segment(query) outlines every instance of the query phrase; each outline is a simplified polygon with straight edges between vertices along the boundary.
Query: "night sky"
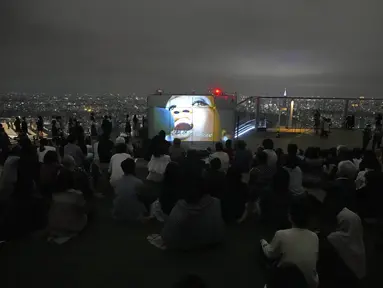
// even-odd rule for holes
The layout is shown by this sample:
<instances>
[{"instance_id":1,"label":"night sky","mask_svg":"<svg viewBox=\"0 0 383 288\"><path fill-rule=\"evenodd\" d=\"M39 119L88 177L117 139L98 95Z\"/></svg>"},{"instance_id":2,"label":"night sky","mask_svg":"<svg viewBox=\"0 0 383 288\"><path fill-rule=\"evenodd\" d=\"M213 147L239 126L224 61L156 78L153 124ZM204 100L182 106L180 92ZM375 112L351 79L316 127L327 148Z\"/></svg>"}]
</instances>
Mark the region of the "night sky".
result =
<instances>
[{"instance_id":1,"label":"night sky","mask_svg":"<svg viewBox=\"0 0 383 288\"><path fill-rule=\"evenodd\" d=\"M279 96L286 87L290 96L300 96L383 97L383 0L131 0L0 0L0 92L14 91L60 93L73 92L87 93L102 92L149 94L159 87L168 92L181 93L193 91L206 92L208 88L218 86L229 92L236 91L242 94Z\"/></svg>"}]
</instances>

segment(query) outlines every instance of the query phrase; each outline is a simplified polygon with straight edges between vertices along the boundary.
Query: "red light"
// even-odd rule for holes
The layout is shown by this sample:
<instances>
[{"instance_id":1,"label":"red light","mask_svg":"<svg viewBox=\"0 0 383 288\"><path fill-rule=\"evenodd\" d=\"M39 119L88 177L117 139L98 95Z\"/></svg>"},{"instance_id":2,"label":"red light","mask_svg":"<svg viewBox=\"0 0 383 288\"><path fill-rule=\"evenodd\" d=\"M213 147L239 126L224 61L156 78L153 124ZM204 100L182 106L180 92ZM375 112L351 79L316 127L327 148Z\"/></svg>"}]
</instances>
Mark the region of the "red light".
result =
<instances>
[{"instance_id":1,"label":"red light","mask_svg":"<svg viewBox=\"0 0 383 288\"><path fill-rule=\"evenodd\" d=\"M219 89L214 89L214 95L218 96L222 95L222 91Z\"/></svg>"}]
</instances>

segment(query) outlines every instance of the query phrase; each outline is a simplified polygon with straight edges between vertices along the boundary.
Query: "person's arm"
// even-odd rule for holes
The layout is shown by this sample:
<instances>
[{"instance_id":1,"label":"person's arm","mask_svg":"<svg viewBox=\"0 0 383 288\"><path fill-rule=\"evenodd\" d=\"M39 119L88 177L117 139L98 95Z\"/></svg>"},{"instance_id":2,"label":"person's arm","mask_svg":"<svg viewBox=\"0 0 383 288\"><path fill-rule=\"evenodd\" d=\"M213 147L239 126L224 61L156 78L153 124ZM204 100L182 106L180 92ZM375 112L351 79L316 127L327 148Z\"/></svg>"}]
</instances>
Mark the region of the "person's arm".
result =
<instances>
[{"instance_id":1,"label":"person's arm","mask_svg":"<svg viewBox=\"0 0 383 288\"><path fill-rule=\"evenodd\" d=\"M262 239L261 242L262 249L266 257L273 259L280 257L281 253L281 244L280 233L281 232L277 231L271 243L268 243L266 240Z\"/></svg>"}]
</instances>

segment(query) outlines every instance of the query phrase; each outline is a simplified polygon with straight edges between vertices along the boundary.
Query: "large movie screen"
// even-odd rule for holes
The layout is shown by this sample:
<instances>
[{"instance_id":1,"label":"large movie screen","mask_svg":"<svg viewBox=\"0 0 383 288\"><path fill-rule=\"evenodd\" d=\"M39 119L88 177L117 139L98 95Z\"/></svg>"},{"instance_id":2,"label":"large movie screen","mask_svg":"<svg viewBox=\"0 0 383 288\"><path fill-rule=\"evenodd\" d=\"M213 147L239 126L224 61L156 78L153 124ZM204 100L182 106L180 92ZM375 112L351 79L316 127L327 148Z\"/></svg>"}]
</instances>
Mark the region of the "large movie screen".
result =
<instances>
[{"instance_id":1,"label":"large movie screen","mask_svg":"<svg viewBox=\"0 0 383 288\"><path fill-rule=\"evenodd\" d=\"M162 95L152 95L148 102L149 138L155 135L161 130L165 130L167 141L172 141L176 138L190 142L211 142L224 141L232 138L234 130L234 109L235 105L228 105L224 102L218 103L217 99L213 96L183 95L166 96Z\"/></svg>"}]
</instances>

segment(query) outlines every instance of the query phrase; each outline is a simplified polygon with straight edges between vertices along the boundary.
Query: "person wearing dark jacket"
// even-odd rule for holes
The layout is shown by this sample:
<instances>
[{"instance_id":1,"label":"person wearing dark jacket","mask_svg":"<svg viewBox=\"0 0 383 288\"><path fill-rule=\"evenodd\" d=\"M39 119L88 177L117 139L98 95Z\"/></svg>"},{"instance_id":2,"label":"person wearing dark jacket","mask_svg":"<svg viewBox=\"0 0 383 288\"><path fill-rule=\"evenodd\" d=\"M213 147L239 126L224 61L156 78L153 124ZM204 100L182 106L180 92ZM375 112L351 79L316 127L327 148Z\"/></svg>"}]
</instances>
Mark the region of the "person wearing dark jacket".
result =
<instances>
[{"instance_id":1,"label":"person wearing dark jacket","mask_svg":"<svg viewBox=\"0 0 383 288\"><path fill-rule=\"evenodd\" d=\"M110 139L108 135L104 135L100 137L100 139L97 150L100 162L105 164L109 163L111 158L113 154L114 143Z\"/></svg>"},{"instance_id":2,"label":"person wearing dark jacket","mask_svg":"<svg viewBox=\"0 0 383 288\"><path fill-rule=\"evenodd\" d=\"M27 135L28 133L28 125L25 117L22 117L21 129L23 133Z\"/></svg>"}]
</instances>

